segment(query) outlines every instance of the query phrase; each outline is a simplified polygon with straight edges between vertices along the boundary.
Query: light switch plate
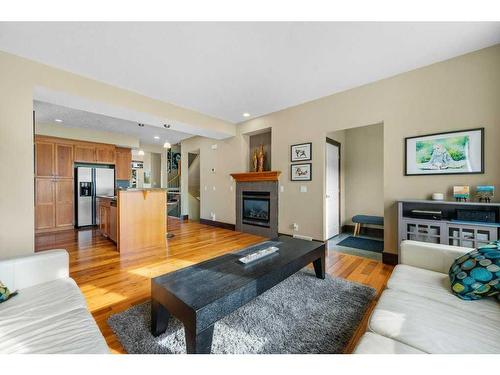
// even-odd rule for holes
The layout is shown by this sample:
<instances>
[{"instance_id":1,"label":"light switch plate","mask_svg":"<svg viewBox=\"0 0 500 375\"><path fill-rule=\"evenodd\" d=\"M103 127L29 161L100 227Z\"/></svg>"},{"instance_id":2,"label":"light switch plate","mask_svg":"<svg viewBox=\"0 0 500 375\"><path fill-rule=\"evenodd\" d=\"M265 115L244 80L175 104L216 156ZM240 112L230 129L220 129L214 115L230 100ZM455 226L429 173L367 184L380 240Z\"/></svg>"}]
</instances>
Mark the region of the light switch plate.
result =
<instances>
[{"instance_id":1,"label":"light switch plate","mask_svg":"<svg viewBox=\"0 0 500 375\"><path fill-rule=\"evenodd\" d=\"M211 146L212 150L216 150L218 147L218 145L216 144L214 144Z\"/></svg>"},{"instance_id":2,"label":"light switch plate","mask_svg":"<svg viewBox=\"0 0 500 375\"><path fill-rule=\"evenodd\" d=\"M280 187L280 192L284 193L282 192L284 192L284 187L282 184Z\"/></svg>"},{"instance_id":3,"label":"light switch plate","mask_svg":"<svg viewBox=\"0 0 500 375\"><path fill-rule=\"evenodd\" d=\"M301 185L300 188L300 192L302 193L306 193L307 191L307 186L303 185Z\"/></svg>"}]
</instances>

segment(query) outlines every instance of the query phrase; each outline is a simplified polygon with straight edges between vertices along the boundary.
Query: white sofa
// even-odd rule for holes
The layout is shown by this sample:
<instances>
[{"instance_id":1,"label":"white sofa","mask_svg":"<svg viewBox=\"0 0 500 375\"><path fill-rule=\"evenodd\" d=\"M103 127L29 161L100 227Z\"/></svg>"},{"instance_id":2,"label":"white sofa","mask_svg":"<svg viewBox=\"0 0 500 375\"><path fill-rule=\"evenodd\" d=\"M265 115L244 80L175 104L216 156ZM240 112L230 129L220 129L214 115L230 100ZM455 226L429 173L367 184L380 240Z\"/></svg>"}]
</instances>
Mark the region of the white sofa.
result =
<instances>
[{"instance_id":1,"label":"white sofa","mask_svg":"<svg viewBox=\"0 0 500 375\"><path fill-rule=\"evenodd\" d=\"M69 260L68 253L64 250L50 250L23 257L14 258L0 261L0 279L11 291L18 290L19 294L0 304L0 353L109 353L108 347L100 331L88 310L84 298L74 280L69 277Z\"/></svg>"},{"instance_id":2,"label":"white sofa","mask_svg":"<svg viewBox=\"0 0 500 375\"><path fill-rule=\"evenodd\" d=\"M368 331L362 337L355 350L355 354L366 354L461 353L500 353L500 304L494 297L477 301L463 301L451 293L448 272L453 260L472 249L412 241L403 241L401 245L400 264L396 266L369 320Z\"/></svg>"}]
</instances>

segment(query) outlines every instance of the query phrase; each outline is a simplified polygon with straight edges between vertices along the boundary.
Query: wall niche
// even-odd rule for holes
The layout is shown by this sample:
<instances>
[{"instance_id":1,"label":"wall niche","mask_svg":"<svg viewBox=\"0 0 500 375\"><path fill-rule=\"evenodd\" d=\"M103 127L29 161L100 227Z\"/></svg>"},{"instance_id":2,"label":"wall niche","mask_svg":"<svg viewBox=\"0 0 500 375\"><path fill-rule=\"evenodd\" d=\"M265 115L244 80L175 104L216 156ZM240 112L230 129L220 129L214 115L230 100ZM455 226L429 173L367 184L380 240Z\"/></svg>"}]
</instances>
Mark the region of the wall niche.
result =
<instances>
[{"instance_id":1,"label":"wall niche","mask_svg":"<svg viewBox=\"0 0 500 375\"><path fill-rule=\"evenodd\" d=\"M259 149L262 144L265 155L264 167L264 171L271 171L271 129L266 129L265 131L257 133L258 134L249 135L249 161L248 170L252 172L254 171L253 162L253 155L255 151Z\"/></svg>"}]
</instances>

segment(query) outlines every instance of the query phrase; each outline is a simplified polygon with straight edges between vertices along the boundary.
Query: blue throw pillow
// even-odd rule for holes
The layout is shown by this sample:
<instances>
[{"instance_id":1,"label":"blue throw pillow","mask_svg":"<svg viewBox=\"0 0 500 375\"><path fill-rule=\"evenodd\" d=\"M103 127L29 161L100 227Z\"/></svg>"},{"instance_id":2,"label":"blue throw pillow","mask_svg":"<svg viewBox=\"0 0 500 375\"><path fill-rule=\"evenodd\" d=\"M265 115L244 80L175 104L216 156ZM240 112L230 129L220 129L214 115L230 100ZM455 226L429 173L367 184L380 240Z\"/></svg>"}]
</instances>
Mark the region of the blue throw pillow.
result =
<instances>
[{"instance_id":1,"label":"blue throw pillow","mask_svg":"<svg viewBox=\"0 0 500 375\"><path fill-rule=\"evenodd\" d=\"M449 275L452 292L461 299L468 300L476 300L485 297L500 296L500 241L494 241L486 245L482 246L456 259L450 268Z\"/></svg>"},{"instance_id":2,"label":"blue throw pillow","mask_svg":"<svg viewBox=\"0 0 500 375\"><path fill-rule=\"evenodd\" d=\"M17 294L17 292L10 292L8 288L0 281L0 303L7 301L10 298Z\"/></svg>"}]
</instances>

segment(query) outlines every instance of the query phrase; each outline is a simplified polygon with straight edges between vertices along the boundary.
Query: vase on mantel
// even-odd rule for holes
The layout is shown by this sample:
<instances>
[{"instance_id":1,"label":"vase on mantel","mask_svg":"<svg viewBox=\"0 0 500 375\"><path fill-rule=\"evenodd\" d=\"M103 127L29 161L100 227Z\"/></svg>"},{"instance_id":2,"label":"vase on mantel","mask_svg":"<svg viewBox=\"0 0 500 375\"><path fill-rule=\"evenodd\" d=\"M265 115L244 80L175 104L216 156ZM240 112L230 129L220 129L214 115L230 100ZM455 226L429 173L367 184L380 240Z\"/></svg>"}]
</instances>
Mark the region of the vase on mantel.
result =
<instances>
[{"instance_id":1,"label":"vase on mantel","mask_svg":"<svg viewBox=\"0 0 500 375\"><path fill-rule=\"evenodd\" d=\"M257 171L259 172L263 172L264 171L264 167L265 155L263 146L261 143L257 157L258 161L258 167Z\"/></svg>"},{"instance_id":2,"label":"vase on mantel","mask_svg":"<svg viewBox=\"0 0 500 375\"><path fill-rule=\"evenodd\" d=\"M258 171L258 153L257 149L255 149L253 155L252 159L253 165L253 171L256 172Z\"/></svg>"}]
</instances>

